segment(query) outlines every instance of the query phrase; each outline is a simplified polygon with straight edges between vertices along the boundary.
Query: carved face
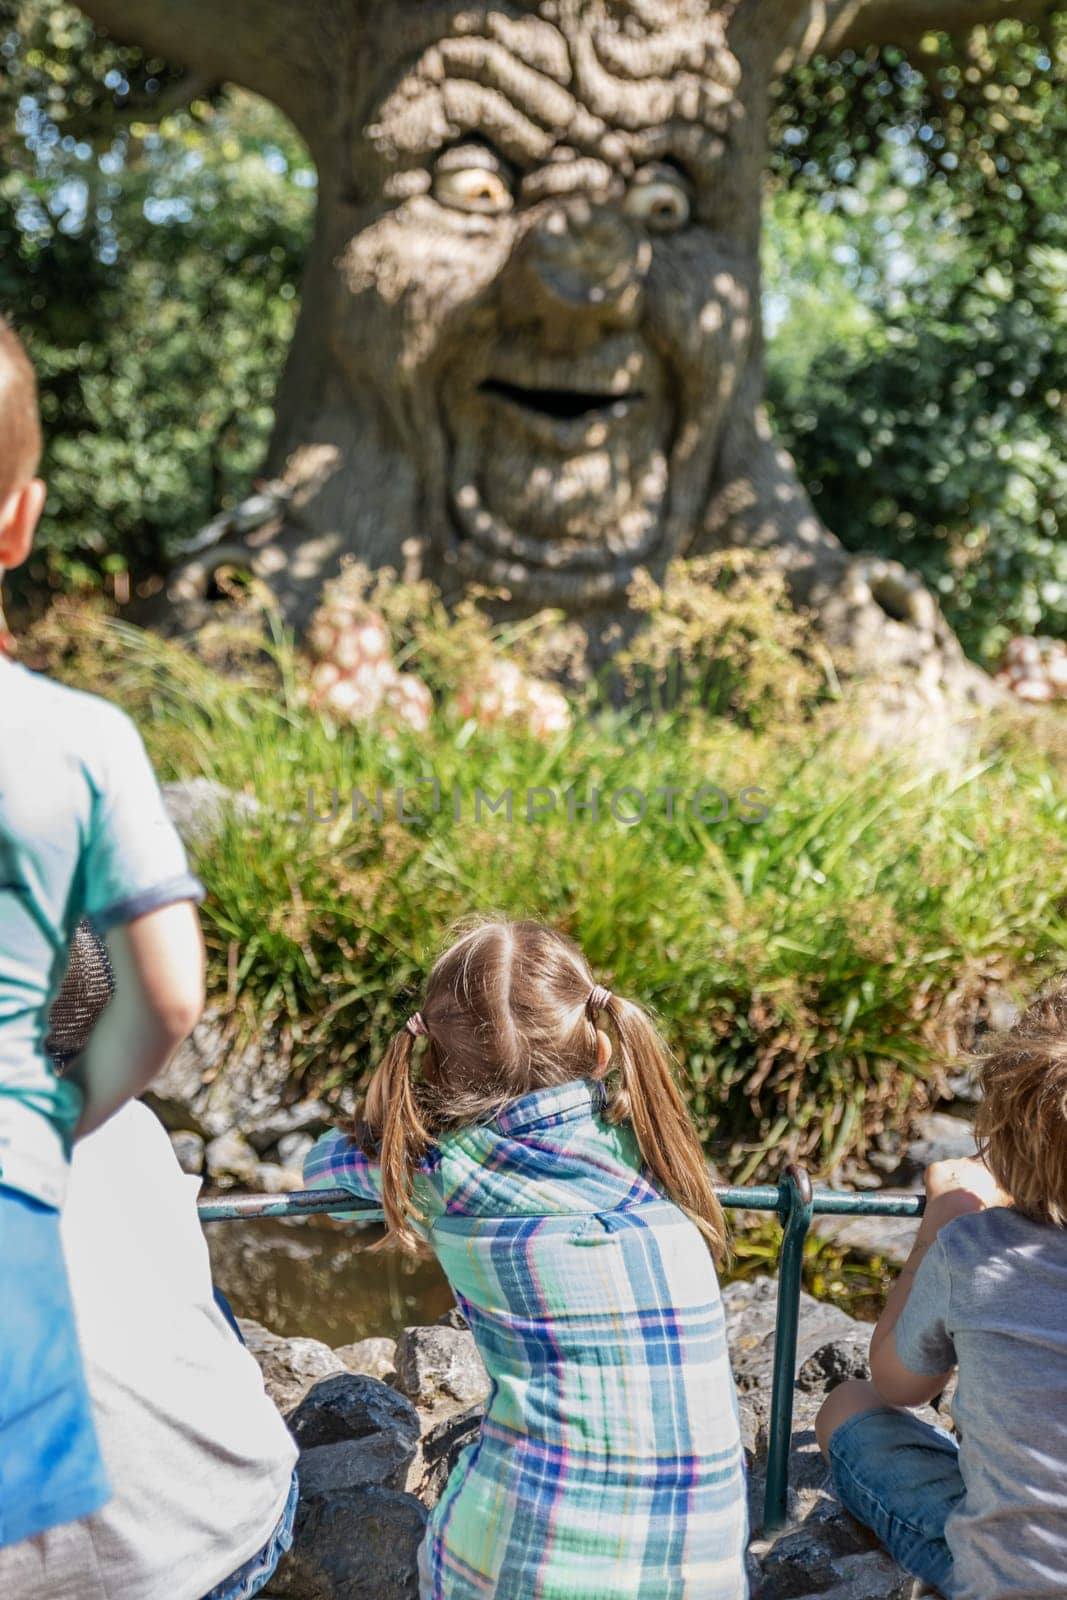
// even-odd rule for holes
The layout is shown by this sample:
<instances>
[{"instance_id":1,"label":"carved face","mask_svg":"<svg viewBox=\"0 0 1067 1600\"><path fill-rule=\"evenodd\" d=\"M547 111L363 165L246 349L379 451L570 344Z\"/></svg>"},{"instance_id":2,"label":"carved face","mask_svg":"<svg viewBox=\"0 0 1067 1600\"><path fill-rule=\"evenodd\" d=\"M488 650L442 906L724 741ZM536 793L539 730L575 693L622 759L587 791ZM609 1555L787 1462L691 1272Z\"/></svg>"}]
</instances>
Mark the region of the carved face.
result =
<instances>
[{"instance_id":1,"label":"carved face","mask_svg":"<svg viewBox=\"0 0 1067 1600\"><path fill-rule=\"evenodd\" d=\"M344 301L335 350L351 402L372 406L380 433L416 463L419 521L436 570L506 587L514 596L578 609L619 600L635 566L653 564L683 548L705 503L727 412L749 358L757 293L759 123L743 103L743 72L727 43L723 14L693 0L601 0L520 7L425 5L415 50L360 115L345 239L337 247Z\"/></svg>"}]
</instances>

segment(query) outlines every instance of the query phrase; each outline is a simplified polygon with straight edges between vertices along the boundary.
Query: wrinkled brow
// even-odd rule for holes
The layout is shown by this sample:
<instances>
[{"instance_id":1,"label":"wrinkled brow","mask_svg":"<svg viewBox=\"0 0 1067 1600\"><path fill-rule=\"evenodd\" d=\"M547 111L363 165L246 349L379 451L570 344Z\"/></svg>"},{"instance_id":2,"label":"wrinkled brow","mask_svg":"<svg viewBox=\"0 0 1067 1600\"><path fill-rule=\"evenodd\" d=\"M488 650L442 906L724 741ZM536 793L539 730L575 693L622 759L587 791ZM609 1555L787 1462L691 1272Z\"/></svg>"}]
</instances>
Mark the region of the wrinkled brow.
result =
<instances>
[{"instance_id":1,"label":"wrinkled brow","mask_svg":"<svg viewBox=\"0 0 1067 1600\"><path fill-rule=\"evenodd\" d=\"M724 140L741 107L722 77L684 72L672 78L620 79L608 73L596 54L578 39L572 47L582 92L573 85L571 49L556 30L534 18L515 20L492 13L485 21L486 31L449 37L430 47L382 106L366 133L381 156L392 162L423 161L464 134L482 135L520 168L528 169L548 159L559 144L606 160L623 172L647 161L672 156L683 163L698 183L711 177L721 162Z\"/></svg>"}]
</instances>

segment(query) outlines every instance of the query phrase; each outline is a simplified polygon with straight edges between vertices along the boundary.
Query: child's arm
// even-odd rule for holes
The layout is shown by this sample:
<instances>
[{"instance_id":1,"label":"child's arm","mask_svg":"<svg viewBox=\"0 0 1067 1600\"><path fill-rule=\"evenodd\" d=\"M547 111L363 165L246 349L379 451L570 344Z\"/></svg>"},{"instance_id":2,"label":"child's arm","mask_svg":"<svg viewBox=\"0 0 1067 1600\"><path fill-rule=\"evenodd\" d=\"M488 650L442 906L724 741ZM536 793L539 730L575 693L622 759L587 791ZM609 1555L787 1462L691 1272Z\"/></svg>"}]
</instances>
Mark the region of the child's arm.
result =
<instances>
[{"instance_id":1,"label":"child's arm","mask_svg":"<svg viewBox=\"0 0 1067 1600\"><path fill-rule=\"evenodd\" d=\"M113 928L105 938L115 978L115 992L96 1025L85 1049L67 1072L82 1088L85 1097L76 1137L83 1137L106 1121L125 1101L145 1090L201 1016L204 993L203 947L198 918L190 901L180 901Z\"/></svg>"},{"instance_id":2,"label":"child's arm","mask_svg":"<svg viewBox=\"0 0 1067 1600\"><path fill-rule=\"evenodd\" d=\"M346 1217L354 1215L379 1219L384 1215L381 1206L381 1173L379 1164L364 1152L352 1136L334 1128L320 1137L305 1158L303 1172L306 1187L314 1189L342 1188L362 1199L374 1202L373 1208L342 1214Z\"/></svg>"},{"instance_id":3,"label":"child's arm","mask_svg":"<svg viewBox=\"0 0 1067 1600\"><path fill-rule=\"evenodd\" d=\"M87 716L92 717L92 764L87 776L93 796L71 911L78 917L85 915L107 945L115 976L115 992L71 1074L84 1090L85 1103L77 1132L80 1137L98 1126L126 1100L145 1089L198 1019L203 1005L203 948L194 902L203 898L203 887L189 869L184 846L165 808L160 790L137 728L119 708L101 701L87 701Z\"/></svg>"},{"instance_id":4,"label":"child's arm","mask_svg":"<svg viewBox=\"0 0 1067 1600\"><path fill-rule=\"evenodd\" d=\"M362 1219L385 1220L381 1202L382 1186L381 1168L376 1157L367 1155L351 1135L335 1129L321 1136L304 1160L304 1181L308 1188L342 1188L372 1204L354 1213L330 1213L336 1217L349 1221L353 1215ZM443 1203L430 1177L437 1153L432 1149L414 1174L413 1197L423 1217L411 1217L411 1224L415 1233L427 1240L434 1218L443 1211Z\"/></svg>"},{"instance_id":5,"label":"child's arm","mask_svg":"<svg viewBox=\"0 0 1067 1600\"><path fill-rule=\"evenodd\" d=\"M985 1209L987 1205L1010 1203L984 1165L976 1160L934 1163L926 1172L927 1206L912 1250L889 1296L870 1343L870 1369L873 1383L887 1404L910 1407L926 1403L944 1388L955 1364L955 1351L947 1325L949 1290L947 1264L937 1238L947 1223L964 1214ZM909 1303L911 1308L905 1320L907 1365L898 1350L898 1327Z\"/></svg>"}]
</instances>

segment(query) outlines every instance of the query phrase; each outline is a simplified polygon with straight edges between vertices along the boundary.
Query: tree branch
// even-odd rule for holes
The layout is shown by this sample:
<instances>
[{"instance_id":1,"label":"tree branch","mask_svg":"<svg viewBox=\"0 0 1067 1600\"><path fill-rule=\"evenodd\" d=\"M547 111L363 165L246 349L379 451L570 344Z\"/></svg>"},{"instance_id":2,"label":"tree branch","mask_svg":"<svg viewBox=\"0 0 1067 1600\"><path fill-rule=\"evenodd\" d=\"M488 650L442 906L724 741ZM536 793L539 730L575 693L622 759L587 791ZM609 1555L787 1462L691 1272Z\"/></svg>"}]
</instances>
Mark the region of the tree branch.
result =
<instances>
[{"instance_id":1,"label":"tree branch","mask_svg":"<svg viewBox=\"0 0 1067 1600\"><path fill-rule=\"evenodd\" d=\"M287 0L77 0L82 10L118 40L139 45L189 69L198 78L212 83L233 82L265 96L286 112L303 133L309 118L321 125L324 103L328 104L330 79L325 59L315 48L320 36L315 0L304 0L296 7Z\"/></svg>"},{"instance_id":2,"label":"tree branch","mask_svg":"<svg viewBox=\"0 0 1067 1600\"><path fill-rule=\"evenodd\" d=\"M871 45L897 44L903 47L916 44L927 32L942 31L957 35L966 33L973 27L1013 17L1024 21L1044 21L1057 12L1067 9L1067 0L811 0L800 20L792 27L786 49L778 64L782 71L817 54L835 55L848 48L861 50Z\"/></svg>"}]
</instances>

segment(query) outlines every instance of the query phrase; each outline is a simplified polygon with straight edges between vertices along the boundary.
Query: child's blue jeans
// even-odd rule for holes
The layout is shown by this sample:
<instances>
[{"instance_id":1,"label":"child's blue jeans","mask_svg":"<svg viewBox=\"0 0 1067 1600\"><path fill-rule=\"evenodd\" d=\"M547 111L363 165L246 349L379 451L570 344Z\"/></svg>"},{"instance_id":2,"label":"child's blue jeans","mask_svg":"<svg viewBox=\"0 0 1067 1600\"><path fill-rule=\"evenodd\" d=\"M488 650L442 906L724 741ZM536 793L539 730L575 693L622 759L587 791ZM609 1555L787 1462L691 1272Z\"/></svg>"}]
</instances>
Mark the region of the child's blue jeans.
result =
<instances>
[{"instance_id":1,"label":"child's blue jeans","mask_svg":"<svg viewBox=\"0 0 1067 1600\"><path fill-rule=\"evenodd\" d=\"M59 1212L17 1191L0 1184L0 1546L10 1545L100 1510L111 1494L98 1447L76 1330L61 1241Z\"/></svg>"},{"instance_id":2,"label":"child's blue jeans","mask_svg":"<svg viewBox=\"0 0 1067 1600\"><path fill-rule=\"evenodd\" d=\"M904 1411L878 1408L853 1415L834 1432L828 1446L832 1484L847 1511L873 1531L902 1567L951 1598L953 1557L945 1538L945 1523L966 1492L958 1463L958 1446L952 1435Z\"/></svg>"}]
</instances>

